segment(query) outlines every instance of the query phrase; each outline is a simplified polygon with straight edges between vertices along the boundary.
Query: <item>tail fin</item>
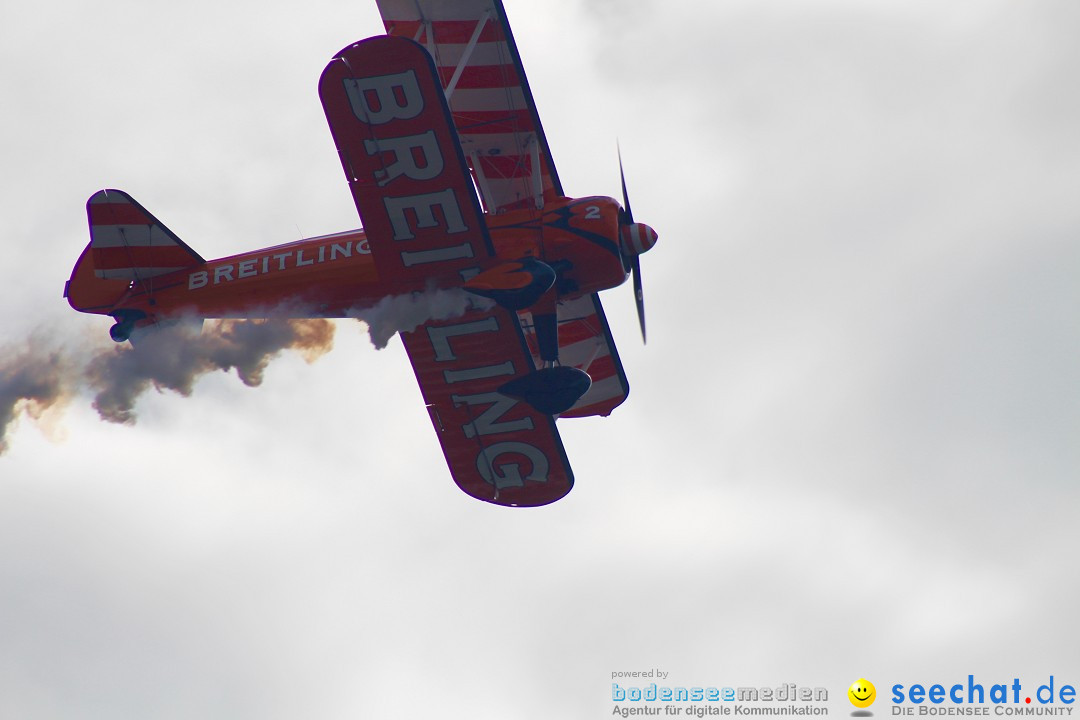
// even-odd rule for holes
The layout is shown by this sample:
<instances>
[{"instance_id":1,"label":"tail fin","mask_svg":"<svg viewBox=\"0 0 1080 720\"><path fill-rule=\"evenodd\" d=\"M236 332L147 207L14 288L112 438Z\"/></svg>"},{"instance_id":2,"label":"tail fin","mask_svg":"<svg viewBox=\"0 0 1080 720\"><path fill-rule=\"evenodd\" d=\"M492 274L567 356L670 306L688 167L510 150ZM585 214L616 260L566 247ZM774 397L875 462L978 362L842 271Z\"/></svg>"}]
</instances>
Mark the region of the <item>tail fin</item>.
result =
<instances>
[{"instance_id":1,"label":"tail fin","mask_svg":"<svg viewBox=\"0 0 1080 720\"><path fill-rule=\"evenodd\" d=\"M91 241L76 264L64 294L73 308L86 312L105 313L120 300L132 282L141 282L153 277L203 263L203 259L125 192L109 189L96 192L87 202Z\"/></svg>"},{"instance_id":2,"label":"tail fin","mask_svg":"<svg viewBox=\"0 0 1080 720\"><path fill-rule=\"evenodd\" d=\"M203 263L203 259L126 193L116 190L103 190L96 193L88 200L87 207L96 276L103 279L119 279L138 281Z\"/></svg>"}]
</instances>

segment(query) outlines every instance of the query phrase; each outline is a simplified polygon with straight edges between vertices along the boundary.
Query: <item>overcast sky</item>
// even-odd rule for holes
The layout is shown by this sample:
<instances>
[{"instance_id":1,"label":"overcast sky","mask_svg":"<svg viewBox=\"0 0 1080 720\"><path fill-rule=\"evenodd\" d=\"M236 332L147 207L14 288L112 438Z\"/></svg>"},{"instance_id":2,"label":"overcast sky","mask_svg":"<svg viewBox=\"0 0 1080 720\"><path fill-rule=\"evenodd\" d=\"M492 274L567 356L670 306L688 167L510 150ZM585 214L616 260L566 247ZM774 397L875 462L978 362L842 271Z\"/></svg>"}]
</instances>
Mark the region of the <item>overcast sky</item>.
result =
<instances>
[{"instance_id":1,"label":"overcast sky","mask_svg":"<svg viewBox=\"0 0 1080 720\"><path fill-rule=\"evenodd\" d=\"M611 671L662 668L683 685L825 685L836 698L859 676L879 684L963 681L970 672L994 682L1080 681L1077 554L1080 547L1080 202L1080 6L1070 0L797 0L504 2L566 192L619 195L615 140L620 141L636 218L657 228L661 241L643 261L650 344L641 345L629 286L602 296L632 389L612 417L559 422L577 485L563 501L535 510L502 509L469 499L451 481L400 341L375 351L358 322L339 322L333 351L312 364L285 352L252 389L231 373L208 374L189 397L151 391L138 402L134 426L99 421L85 392L40 424L21 417L0 460L0 716L26 718L609 717ZM315 89L322 67L340 47L382 31L374 3L120 2L93 5L62 0L8 8L0 25L0 210L6 239L0 273L0 347L106 344L109 321L69 310L61 289L88 238L84 201L102 186L125 189L203 256L212 258L359 225Z\"/></svg>"}]
</instances>

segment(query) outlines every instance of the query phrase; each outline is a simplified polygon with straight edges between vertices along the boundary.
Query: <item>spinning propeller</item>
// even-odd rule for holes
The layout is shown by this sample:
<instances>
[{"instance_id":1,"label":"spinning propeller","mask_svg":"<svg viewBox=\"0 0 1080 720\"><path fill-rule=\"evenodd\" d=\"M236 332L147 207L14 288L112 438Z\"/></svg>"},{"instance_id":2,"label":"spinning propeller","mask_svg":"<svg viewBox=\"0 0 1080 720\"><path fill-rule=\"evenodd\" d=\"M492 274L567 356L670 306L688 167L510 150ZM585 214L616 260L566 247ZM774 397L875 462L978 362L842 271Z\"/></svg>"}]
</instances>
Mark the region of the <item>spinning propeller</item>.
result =
<instances>
[{"instance_id":1,"label":"spinning propeller","mask_svg":"<svg viewBox=\"0 0 1080 720\"><path fill-rule=\"evenodd\" d=\"M634 293L643 342L646 341L645 317L640 265L640 254L652 248L657 239L657 233L649 225L634 222L628 195L621 157L621 151L618 151L624 213L620 218L620 228L621 250L631 269Z\"/></svg>"}]
</instances>

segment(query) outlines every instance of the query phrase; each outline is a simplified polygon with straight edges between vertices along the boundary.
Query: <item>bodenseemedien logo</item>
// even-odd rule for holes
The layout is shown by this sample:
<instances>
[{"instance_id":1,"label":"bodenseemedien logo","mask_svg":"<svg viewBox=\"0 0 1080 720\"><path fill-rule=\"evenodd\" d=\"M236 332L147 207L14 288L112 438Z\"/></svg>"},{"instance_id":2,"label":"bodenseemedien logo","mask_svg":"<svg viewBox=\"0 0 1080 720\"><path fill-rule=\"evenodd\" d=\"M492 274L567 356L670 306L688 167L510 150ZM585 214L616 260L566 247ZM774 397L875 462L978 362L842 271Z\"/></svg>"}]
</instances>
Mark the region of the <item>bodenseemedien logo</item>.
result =
<instances>
[{"instance_id":1,"label":"bodenseemedien logo","mask_svg":"<svg viewBox=\"0 0 1080 720\"><path fill-rule=\"evenodd\" d=\"M784 683L778 686L671 685L652 682L644 686L627 685L611 682L612 714L624 717L635 715L692 717L699 718L714 716L821 716L829 714L827 688L800 686L795 683ZM635 672L614 671L612 675L613 679L625 677L657 677L664 680L669 673Z\"/></svg>"}]
</instances>

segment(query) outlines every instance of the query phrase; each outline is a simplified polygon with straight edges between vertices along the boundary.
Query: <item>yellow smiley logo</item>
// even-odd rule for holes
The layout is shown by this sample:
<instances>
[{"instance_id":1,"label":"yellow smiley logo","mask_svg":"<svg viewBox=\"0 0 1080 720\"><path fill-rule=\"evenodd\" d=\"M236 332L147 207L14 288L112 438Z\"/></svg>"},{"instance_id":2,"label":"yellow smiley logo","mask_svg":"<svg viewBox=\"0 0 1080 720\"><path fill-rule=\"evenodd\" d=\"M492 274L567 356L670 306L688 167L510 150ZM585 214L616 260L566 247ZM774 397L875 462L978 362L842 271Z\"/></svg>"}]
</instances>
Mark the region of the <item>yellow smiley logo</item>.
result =
<instances>
[{"instance_id":1,"label":"yellow smiley logo","mask_svg":"<svg viewBox=\"0 0 1080 720\"><path fill-rule=\"evenodd\" d=\"M873 684L865 679L859 679L850 686L848 690L848 695L849 699L854 706L858 708L866 708L870 706L876 698L876 690Z\"/></svg>"}]
</instances>

